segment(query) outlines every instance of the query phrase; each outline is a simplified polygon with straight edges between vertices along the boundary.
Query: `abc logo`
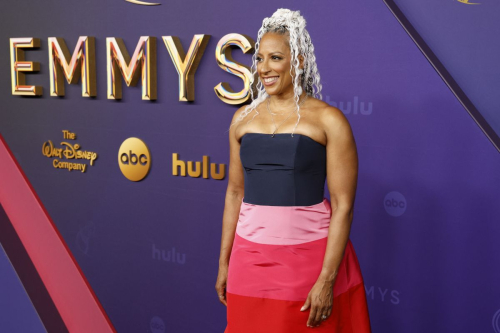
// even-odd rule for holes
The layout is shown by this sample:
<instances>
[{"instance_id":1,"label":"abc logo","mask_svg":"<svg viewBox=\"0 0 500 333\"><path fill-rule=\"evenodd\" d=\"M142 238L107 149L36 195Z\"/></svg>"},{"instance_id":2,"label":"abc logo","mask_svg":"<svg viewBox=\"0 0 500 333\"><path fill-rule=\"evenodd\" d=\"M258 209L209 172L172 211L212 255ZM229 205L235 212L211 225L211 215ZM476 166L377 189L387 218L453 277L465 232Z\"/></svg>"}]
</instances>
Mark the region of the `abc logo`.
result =
<instances>
[{"instance_id":1,"label":"abc logo","mask_svg":"<svg viewBox=\"0 0 500 333\"><path fill-rule=\"evenodd\" d=\"M387 213L392 216L396 217L402 215L405 211L407 207L406 199L405 198L401 193L396 191L392 191L387 194L384 198L384 207Z\"/></svg>"},{"instance_id":2,"label":"abc logo","mask_svg":"<svg viewBox=\"0 0 500 333\"><path fill-rule=\"evenodd\" d=\"M164 333L165 331L165 326L164 322L161 317L155 316L151 319L150 324L151 332L154 333Z\"/></svg>"},{"instance_id":3,"label":"abc logo","mask_svg":"<svg viewBox=\"0 0 500 333\"><path fill-rule=\"evenodd\" d=\"M125 140L120 147L118 155L118 163L121 171L126 178L132 181L141 181L148 173L151 166L151 156L148 148L142 140L138 138L133 137Z\"/></svg>"}]
</instances>

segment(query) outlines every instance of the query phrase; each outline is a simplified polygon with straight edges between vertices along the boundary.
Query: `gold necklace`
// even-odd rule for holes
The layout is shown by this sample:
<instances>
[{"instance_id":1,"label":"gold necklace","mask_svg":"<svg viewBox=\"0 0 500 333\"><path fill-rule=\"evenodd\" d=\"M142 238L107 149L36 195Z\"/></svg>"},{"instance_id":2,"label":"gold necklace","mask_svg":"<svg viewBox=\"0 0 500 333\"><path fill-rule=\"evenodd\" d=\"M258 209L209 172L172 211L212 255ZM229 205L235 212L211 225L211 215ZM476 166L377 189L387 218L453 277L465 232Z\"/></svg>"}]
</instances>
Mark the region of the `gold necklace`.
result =
<instances>
[{"instance_id":1,"label":"gold necklace","mask_svg":"<svg viewBox=\"0 0 500 333\"><path fill-rule=\"evenodd\" d=\"M276 127L275 121L274 120L273 113L270 111L269 104L270 99L268 98L266 105L267 105L267 109L268 111L271 115L272 120L275 127L275 129L271 137L274 137L275 133L278 129L291 115L295 110L292 110L288 116L281 122L279 126ZM306 95L306 96L299 105L299 109L300 108L308 97L308 95Z\"/></svg>"}]
</instances>

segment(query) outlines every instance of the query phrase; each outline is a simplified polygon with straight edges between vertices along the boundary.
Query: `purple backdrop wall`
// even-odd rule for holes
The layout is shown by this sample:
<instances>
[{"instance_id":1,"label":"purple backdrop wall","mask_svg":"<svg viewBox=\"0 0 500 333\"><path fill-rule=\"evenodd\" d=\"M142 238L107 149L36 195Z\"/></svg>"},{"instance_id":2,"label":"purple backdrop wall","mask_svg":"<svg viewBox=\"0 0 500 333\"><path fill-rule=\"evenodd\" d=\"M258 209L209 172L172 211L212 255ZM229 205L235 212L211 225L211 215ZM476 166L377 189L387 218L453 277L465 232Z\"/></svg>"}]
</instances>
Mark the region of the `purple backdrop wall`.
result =
<instances>
[{"instance_id":1,"label":"purple backdrop wall","mask_svg":"<svg viewBox=\"0 0 500 333\"><path fill-rule=\"evenodd\" d=\"M243 33L255 38L263 18L281 7L302 10L315 45L325 101L342 109L352 125L359 151L359 181L351 238L357 251L365 281L374 332L500 332L500 267L498 257L500 251L499 154L439 77L382 1L359 0L346 2L302 1L229 2L225 1L172 1L156 7L137 6L123 1L92 1L77 2L21 0L1 3L0 58L0 130L82 268L118 332L222 332L225 326L225 307L219 303L214 287L217 271L223 206L227 179L219 180L171 176L172 153L179 153L181 160L198 161L208 154L211 163L229 163L227 130L235 107L220 102L212 88L221 81L229 82L237 91L243 87L240 80L222 71L216 64L214 54L217 41L227 33ZM141 35L158 37L158 101L141 101L140 86L123 89L123 101L106 100L105 37L122 37L131 53ZM79 36L96 36L98 95L95 99L81 98L81 85L67 85L65 98L49 97L47 37L63 37L72 51ZM177 35L186 50L194 34L212 35L196 74L194 103L178 102L178 77L160 36ZM27 52L27 59L41 62L41 72L27 76L28 83L44 86L43 98L24 98L11 95L9 45L10 37L40 37L42 48ZM100 153L94 167L83 173L56 170L41 152L43 141L59 142L63 128L77 133L81 147ZM153 162L149 176L139 183L130 182L121 174L116 161L119 147L127 137L139 137L149 145ZM233 52L236 61L250 64L250 55ZM160 253L178 253L176 262L161 260ZM463 3L448 1L450 13ZM492 4L486 2L480 7L486 11Z\"/></svg>"}]
</instances>

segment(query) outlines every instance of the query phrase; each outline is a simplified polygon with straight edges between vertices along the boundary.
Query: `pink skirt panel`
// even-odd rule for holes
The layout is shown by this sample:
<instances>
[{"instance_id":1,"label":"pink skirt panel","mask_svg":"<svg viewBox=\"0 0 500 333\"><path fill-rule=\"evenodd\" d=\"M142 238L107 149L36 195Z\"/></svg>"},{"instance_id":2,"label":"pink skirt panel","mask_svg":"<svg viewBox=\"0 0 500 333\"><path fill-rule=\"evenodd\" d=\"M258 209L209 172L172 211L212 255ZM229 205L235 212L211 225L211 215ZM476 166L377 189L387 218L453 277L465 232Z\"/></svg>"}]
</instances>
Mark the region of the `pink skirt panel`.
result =
<instances>
[{"instance_id":1,"label":"pink skirt panel","mask_svg":"<svg viewBox=\"0 0 500 333\"><path fill-rule=\"evenodd\" d=\"M317 204L309 206L274 206L258 205L242 202L236 232L239 236L254 243L280 245L291 245L314 241L327 237L331 218L331 206L329 200L325 197L323 201Z\"/></svg>"},{"instance_id":2,"label":"pink skirt panel","mask_svg":"<svg viewBox=\"0 0 500 333\"><path fill-rule=\"evenodd\" d=\"M231 253L226 290L230 293L238 295L292 301L305 301L312 287L317 280L321 271L327 243L327 237L301 244L285 245L275 245L255 243L236 234ZM359 264L350 239L347 244L334 286L334 298L363 282Z\"/></svg>"}]
</instances>

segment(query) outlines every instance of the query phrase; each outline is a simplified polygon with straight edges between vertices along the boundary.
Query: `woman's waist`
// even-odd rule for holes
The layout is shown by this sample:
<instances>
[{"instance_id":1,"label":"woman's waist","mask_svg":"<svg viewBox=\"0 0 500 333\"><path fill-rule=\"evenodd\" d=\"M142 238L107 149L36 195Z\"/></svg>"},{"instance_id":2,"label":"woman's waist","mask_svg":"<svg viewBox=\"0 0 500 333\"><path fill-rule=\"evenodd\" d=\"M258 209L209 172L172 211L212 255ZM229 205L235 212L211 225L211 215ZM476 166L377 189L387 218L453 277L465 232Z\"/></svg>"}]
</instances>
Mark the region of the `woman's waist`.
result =
<instances>
[{"instance_id":1,"label":"woman's waist","mask_svg":"<svg viewBox=\"0 0 500 333\"><path fill-rule=\"evenodd\" d=\"M327 237L332 212L330 202L328 198L324 197L322 201L315 204L309 205L279 206L275 205L260 205L245 202L245 196L242 200L236 232L242 237L246 239L257 243L286 245L297 244L317 240L321 238Z\"/></svg>"}]
</instances>

